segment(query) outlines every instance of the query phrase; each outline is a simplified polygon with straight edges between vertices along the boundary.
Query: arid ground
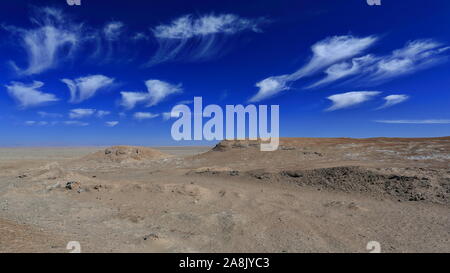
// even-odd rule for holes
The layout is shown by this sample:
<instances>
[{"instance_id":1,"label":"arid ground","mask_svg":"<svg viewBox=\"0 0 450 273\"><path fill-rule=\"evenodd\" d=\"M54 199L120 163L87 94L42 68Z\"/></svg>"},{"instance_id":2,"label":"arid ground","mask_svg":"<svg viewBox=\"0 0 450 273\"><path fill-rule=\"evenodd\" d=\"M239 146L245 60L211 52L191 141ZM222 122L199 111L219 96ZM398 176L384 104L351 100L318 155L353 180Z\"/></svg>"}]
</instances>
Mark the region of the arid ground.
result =
<instances>
[{"instance_id":1,"label":"arid ground","mask_svg":"<svg viewBox=\"0 0 450 273\"><path fill-rule=\"evenodd\" d=\"M380 242L382 252L450 252L450 137L426 139L404 139L382 138L367 139L327 138L282 138L279 150L272 152L259 152L259 143L248 141L224 141L213 147L168 147L156 148L123 146L111 147L58 148L0 148L0 252L68 252L66 246L69 241L79 241L83 252L368 252L366 246L369 241Z\"/></svg>"}]
</instances>

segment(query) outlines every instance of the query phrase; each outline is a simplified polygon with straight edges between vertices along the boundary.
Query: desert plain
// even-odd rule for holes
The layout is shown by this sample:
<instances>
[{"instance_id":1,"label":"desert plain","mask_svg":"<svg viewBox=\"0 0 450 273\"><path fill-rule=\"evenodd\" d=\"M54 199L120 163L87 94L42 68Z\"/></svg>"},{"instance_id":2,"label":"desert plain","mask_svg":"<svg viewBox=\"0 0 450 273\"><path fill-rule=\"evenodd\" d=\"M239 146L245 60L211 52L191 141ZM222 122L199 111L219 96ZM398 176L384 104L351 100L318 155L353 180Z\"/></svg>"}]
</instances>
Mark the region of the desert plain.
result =
<instances>
[{"instance_id":1,"label":"desert plain","mask_svg":"<svg viewBox=\"0 0 450 273\"><path fill-rule=\"evenodd\" d=\"M373 241L379 242L382 252L450 252L450 137L436 138L381 138L361 139L339 138L281 138L278 151L261 152L257 141L223 141L212 147L147 147L125 146L103 147L66 147L0 148L0 252L70 252L66 248L68 241L79 241L82 252L368 252L367 243Z\"/></svg>"}]
</instances>

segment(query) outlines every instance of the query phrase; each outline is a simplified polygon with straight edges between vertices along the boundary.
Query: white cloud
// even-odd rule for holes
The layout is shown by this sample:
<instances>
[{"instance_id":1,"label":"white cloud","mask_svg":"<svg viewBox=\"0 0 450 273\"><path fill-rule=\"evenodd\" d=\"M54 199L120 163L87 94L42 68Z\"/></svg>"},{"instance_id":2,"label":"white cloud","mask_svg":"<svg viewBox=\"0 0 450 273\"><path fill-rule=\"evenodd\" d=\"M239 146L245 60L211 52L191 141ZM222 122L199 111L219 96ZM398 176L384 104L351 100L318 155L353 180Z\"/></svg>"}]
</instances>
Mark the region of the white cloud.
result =
<instances>
[{"instance_id":1,"label":"white cloud","mask_svg":"<svg viewBox=\"0 0 450 273\"><path fill-rule=\"evenodd\" d=\"M328 111L332 111L340 109L342 109L358 105L371 99L375 96L381 93L382 92L376 91L352 91L354 92L349 92L340 94L336 94L328 97L327 98L333 102L332 106L325 110Z\"/></svg>"},{"instance_id":2,"label":"white cloud","mask_svg":"<svg viewBox=\"0 0 450 273\"><path fill-rule=\"evenodd\" d=\"M119 121L107 121L109 122L105 122L105 125L108 127L114 127L119 124Z\"/></svg>"},{"instance_id":3,"label":"white cloud","mask_svg":"<svg viewBox=\"0 0 450 273\"><path fill-rule=\"evenodd\" d=\"M137 49L136 46L139 41L142 45L150 40L150 36L143 32L138 32L130 33L124 23L119 21L109 21L102 28L93 32L89 38L92 48L89 58L96 62L97 64L104 65L109 63L124 64L122 63L128 64L132 61L138 59L141 54L141 48Z\"/></svg>"},{"instance_id":4,"label":"white cloud","mask_svg":"<svg viewBox=\"0 0 450 273\"><path fill-rule=\"evenodd\" d=\"M111 114L111 113L110 111L98 110L96 114L97 117L102 118L106 116Z\"/></svg>"},{"instance_id":5,"label":"white cloud","mask_svg":"<svg viewBox=\"0 0 450 273\"><path fill-rule=\"evenodd\" d=\"M138 92L129 92L123 91L125 92L121 92L122 99L121 101L121 105L127 109L131 109L134 108L137 104L145 102L149 100L149 95L148 93Z\"/></svg>"},{"instance_id":6,"label":"white cloud","mask_svg":"<svg viewBox=\"0 0 450 273\"><path fill-rule=\"evenodd\" d=\"M122 96L122 100L120 104L127 109L133 109L136 105L144 102L149 100L149 95L148 93L136 92L124 92L119 92Z\"/></svg>"},{"instance_id":7,"label":"white cloud","mask_svg":"<svg viewBox=\"0 0 450 273\"><path fill-rule=\"evenodd\" d=\"M18 82L11 82L11 84L6 86L8 92L10 96L11 96L19 103L19 107L24 108L33 107L45 104L51 102L60 100L54 95L49 93L45 93L39 90L38 89L45 85L44 83L39 81L35 81L30 84L26 84Z\"/></svg>"},{"instance_id":8,"label":"white cloud","mask_svg":"<svg viewBox=\"0 0 450 273\"><path fill-rule=\"evenodd\" d=\"M70 118L73 119L78 119L88 117L94 115L94 113L97 111L94 109L87 109L77 108L79 109L74 109L70 110L69 115Z\"/></svg>"},{"instance_id":9,"label":"white cloud","mask_svg":"<svg viewBox=\"0 0 450 273\"><path fill-rule=\"evenodd\" d=\"M335 64L326 69L325 72L327 75L326 77L311 85L307 88L311 88L326 84L351 76L357 75L368 69L369 66L374 64L379 58L373 56L369 54L361 57L356 57L349 61L345 61L340 63Z\"/></svg>"},{"instance_id":10,"label":"white cloud","mask_svg":"<svg viewBox=\"0 0 450 273\"><path fill-rule=\"evenodd\" d=\"M104 26L103 31L105 38L110 41L119 39L121 37L120 36L124 30L124 24L121 22L117 21L113 21L108 23Z\"/></svg>"},{"instance_id":11,"label":"white cloud","mask_svg":"<svg viewBox=\"0 0 450 273\"><path fill-rule=\"evenodd\" d=\"M448 51L450 47L446 47L436 41L430 40L416 40L406 44L403 48L396 50L389 56L382 58L376 65L373 76L369 75L372 80L376 81L388 79L399 76L412 73L422 69L428 68L448 59L448 57L443 54Z\"/></svg>"},{"instance_id":12,"label":"white cloud","mask_svg":"<svg viewBox=\"0 0 450 273\"><path fill-rule=\"evenodd\" d=\"M147 87L149 95L150 95L149 99L148 106L152 106L157 104L163 100L168 96L172 94L181 93L182 91L181 86L179 85L174 85L158 80L149 80L145 82L145 83Z\"/></svg>"},{"instance_id":13,"label":"white cloud","mask_svg":"<svg viewBox=\"0 0 450 273\"><path fill-rule=\"evenodd\" d=\"M239 32L246 31L261 32L259 26L267 20L260 18L254 19L242 18L233 14L221 14L217 15L211 14L209 15L197 16L187 15L177 18L170 23L157 26L153 29L153 33L158 42L159 47L149 64L151 65L176 59L193 60L200 60L212 57L224 52L224 47L223 42L231 35Z\"/></svg>"},{"instance_id":14,"label":"white cloud","mask_svg":"<svg viewBox=\"0 0 450 273\"><path fill-rule=\"evenodd\" d=\"M376 120L375 122L381 123L394 124L450 124L450 119L426 119L424 120Z\"/></svg>"},{"instance_id":15,"label":"white cloud","mask_svg":"<svg viewBox=\"0 0 450 273\"><path fill-rule=\"evenodd\" d=\"M76 121L64 121L63 123L66 125L82 126L87 126L90 124L86 122Z\"/></svg>"},{"instance_id":16,"label":"white cloud","mask_svg":"<svg viewBox=\"0 0 450 273\"><path fill-rule=\"evenodd\" d=\"M138 112L134 113L133 117L138 120L149 119L151 119L159 116L159 114L155 114L147 112Z\"/></svg>"},{"instance_id":17,"label":"white cloud","mask_svg":"<svg viewBox=\"0 0 450 273\"><path fill-rule=\"evenodd\" d=\"M39 126L44 126L50 124L46 121L27 121L26 120L25 125L30 126L34 126L32 125Z\"/></svg>"},{"instance_id":18,"label":"white cloud","mask_svg":"<svg viewBox=\"0 0 450 273\"><path fill-rule=\"evenodd\" d=\"M106 116L111 114L111 112L109 111L100 110L92 109L86 108L88 109L82 108L77 108L79 109L74 109L70 110L69 115L70 118L73 119L77 119L89 117L94 116L94 115L99 118L102 118Z\"/></svg>"},{"instance_id":19,"label":"white cloud","mask_svg":"<svg viewBox=\"0 0 450 273\"><path fill-rule=\"evenodd\" d=\"M148 80L145 82L148 91L146 93L142 92L121 92L122 98L121 105L128 109L132 109L138 104L144 104L148 107L156 105L162 101L167 97L172 94L181 93L182 91L181 85L174 85L163 81L157 80Z\"/></svg>"},{"instance_id":20,"label":"white cloud","mask_svg":"<svg viewBox=\"0 0 450 273\"><path fill-rule=\"evenodd\" d=\"M36 124L36 121L27 121L26 120L25 125L31 126Z\"/></svg>"},{"instance_id":21,"label":"white cloud","mask_svg":"<svg viewBox=\"0 0 450 273\"><path fill-rule=\"evenodd\" d=\"M89 75L91 76L81 77L74 80L66 79L60 80L65 83L69 87L71 97L69 102L74 103L79 103L92 97L97 93L100 89L108 87L112 85L115 79L107 77L103 75Z\"/></svg>"},{"instance_id":22,"label":"white cloud","mask_svg":"<svg viewBox=\"0 0 450 273\"><path fill-rule=\"evenodd\" d=\"M57 66L60 61L72 55L76 49L80 41L81 25L77 24L66 19L67 17L60 10L51 8L42 8L37 10L35 15L30 19L36 27L32 29L24 29L13 27L4 27L18 36L20 40L20 44L25 50L28 60L28 67L21 69L12 61L13 67L20 73L26 75L38 74L49 69Z\"/></svg>"},{"instance_id":23,"label":"white cloud","mask_svg":"<svg viewBox=\"0 0 450 273\"><path fill-rule=\"evenodd\" d=\"M290 75L290 80L296 80L304 76L306 76L316 72L323 68L342 60L358 55L362 53L376 42L378 38L374 36L370 36L362 38L347 35L345 36L335 36L327 38L313 45L311 49L313 53L311 60L303 67L296 72Z\"/></svg>"},{"instance_id":24,"label":"white cloud","mask_svg":"<svg viewBox=\"0 0 450 273\"><path fill-rule=\"evenodd\" d=\"M377 37L371 36L360 38L349 35L343 36L335 36L327 38L314 44L311 48L313 54L309 62L294 73L280 76L273 76L265 79L257 83L256 86L259 87L259 91L250 100L250 102L257 102L271 97L282 91L289 89L289 85L291 82L299 80L301 78L312 75L324 68L335 63L360 54L362 53L377 41Z\"/></svg>"},{"instance_id":25,"label":"white cloud","mask_svg":"<svg viewBox=\"0 0 450 273\"><path fill-rule=\"evenodd\" d=\"M163 112L162 115L163 120L168 120L172 118L171 116L171 112Z\"/></svg>"},{"instance_id":26,"label":"white cloud","mask_svg":"<svg viewBox=\"0 0 450 273\"><path fill-rule=\"evenodd\" d=\"M259 33L259 20L253 20L239 17L233 14L221 14L219 15L206 15L196 18L191 15L186 15L176 19L167 25L160 25L154 28L154 36L158 38L181 39L191 38L195 36L200 36L221 33L227 33L231 34L245 30L251 30Z\"/></svg>"},{"instance_id":27,"label":"white cloud","mask_svg":"<svg viewBox=\"0 0 450 273\"><path fill-rule=\"evenodd\" d=\"M281 76L276 76L267 78L257 83L256 85L259 89L259 91L254 96L249 99L249 102L258 102L260 101L271 97L282 91L287 90L289 89L288 82L288 75L285 75Z\"/></svg>"},{"instance_id":28,"label":"white cloud","mask_svg":"<svg viewBox=\"0 0 450 273\"><path fill-rule=\"evenodd\" d=\"M384 97L385 103L377 109L381 109L390 107L397 104L401 103L405 101L409 98L409 96L401 94L397 95L398 94L392 95L391 95Z\"/></svg>"},{"instance_id":29,"label":"white cloud","mask_svg":"<svg viewBox=\"0 0 450 273\"><path fill-rule=\"evenodd\" d=\"M367 55L362 57L358 57L330 66L325 72L328 76L308 87L315 87L333 82L345 78L354 77L349 80L358 80L365 85L368 82L373 83L380 83L393 78L404 75L413 73L423 69L429 68L448 60L448 55L445 54L450 48L443 45L433 40L430 39L426 40L417 40L409 42L402 48L395 50L390 55L380 56Z\"/></svg>"}]
</instances>

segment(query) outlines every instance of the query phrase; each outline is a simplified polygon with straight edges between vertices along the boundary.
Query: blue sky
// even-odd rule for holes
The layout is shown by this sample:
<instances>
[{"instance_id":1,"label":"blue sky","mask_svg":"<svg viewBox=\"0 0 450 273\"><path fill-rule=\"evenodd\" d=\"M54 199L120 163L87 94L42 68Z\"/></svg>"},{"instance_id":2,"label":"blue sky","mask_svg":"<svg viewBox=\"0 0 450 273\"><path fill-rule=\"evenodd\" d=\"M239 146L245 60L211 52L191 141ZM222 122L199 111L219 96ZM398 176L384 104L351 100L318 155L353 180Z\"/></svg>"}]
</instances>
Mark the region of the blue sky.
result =
<instances>
[{"instance_id":1,"label":"blue sky","mask_svg":"<svg viewBox=\"0 0 450 273\"><path fill-rule=\"evenodd\" d=\"M174 120L164 118L174 105L181 102L188 103L195 96L203 96L203 104L255 104L280 105L280 135L288 137L425 137L450 135L450 2L445 0L425 1L415 0L406 1L382 0L382 6L368 6L365 0L320 1L107 1L81 0L81 6L68 6L64 0L42 1L9 0L2 2L0 13L0 146L69 145L104 145L123 144L146 145L178 145L205 144L205 142L174 142L169 133Z\"/></svg>"}]
</instances>

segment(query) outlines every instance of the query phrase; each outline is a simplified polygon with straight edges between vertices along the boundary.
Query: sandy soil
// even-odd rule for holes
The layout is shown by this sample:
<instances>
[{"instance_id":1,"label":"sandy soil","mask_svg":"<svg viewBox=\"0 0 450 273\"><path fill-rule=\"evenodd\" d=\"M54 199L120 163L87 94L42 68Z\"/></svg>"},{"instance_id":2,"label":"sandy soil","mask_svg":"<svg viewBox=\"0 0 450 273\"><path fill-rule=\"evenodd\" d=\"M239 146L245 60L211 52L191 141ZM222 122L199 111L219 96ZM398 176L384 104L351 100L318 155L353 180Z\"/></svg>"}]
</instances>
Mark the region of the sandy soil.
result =
<instances>
[{"instance_id":1,"label":"sandy soil","mask_svg":"<svg viewBox=\"0 0 450 273\"><path fill-rule=\"evenodd\" d=\"M260 152L258 143L247 141L223 141L215 147L164 147L154 148L121 146L117 147L49 148L0 148L0 252L68 252L65 245L70 241L80 242L82 252L368 252L366 246L369 241L379 241L382 252L450 252L450 137L427 139L393 139L387 138L365 139L330 139L296 138L282 139L280 149L274 152Z\"/></svg>"}]
</instances>

